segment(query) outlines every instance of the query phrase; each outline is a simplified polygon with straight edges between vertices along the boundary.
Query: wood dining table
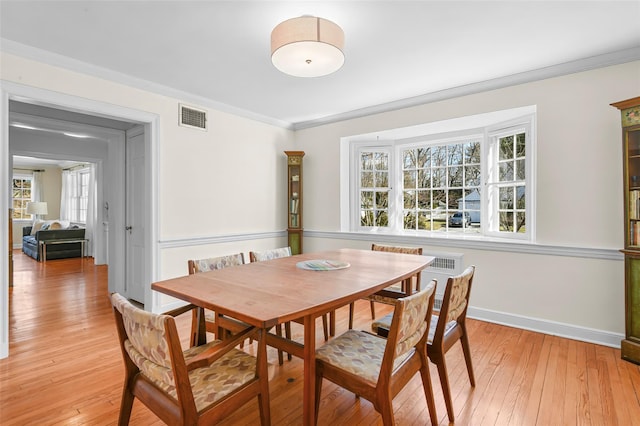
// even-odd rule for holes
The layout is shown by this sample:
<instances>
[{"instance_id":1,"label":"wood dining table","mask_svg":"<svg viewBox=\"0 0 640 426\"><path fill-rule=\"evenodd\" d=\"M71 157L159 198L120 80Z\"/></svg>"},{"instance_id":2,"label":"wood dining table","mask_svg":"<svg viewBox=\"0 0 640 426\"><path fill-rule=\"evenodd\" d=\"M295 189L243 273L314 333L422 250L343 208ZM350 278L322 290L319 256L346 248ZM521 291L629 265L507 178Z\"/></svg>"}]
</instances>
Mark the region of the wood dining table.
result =
<instances>
[{"instance_id":1,"label":"wood dining table","mask_svg":"<svg viewBox=\"0 0 640 426\"><path fill-rule=\"evenodd\" d=\"M303 424L312 425L315 421L315 382L316 318L366 296L380 291L397 282L406 282L419 273L435 259L430 256L414 255L347 248L308 253L175 278L153 283L152 289L215 312L219 315L228 316L266 330L289 321L303 319L304 331L303 344L267 332L267 343L303 359L304 363L303 406ZM206 339L204 329L201 325L200 343ZM402 287L410 289L410 284Z\"/></svg>"}]
</instances>

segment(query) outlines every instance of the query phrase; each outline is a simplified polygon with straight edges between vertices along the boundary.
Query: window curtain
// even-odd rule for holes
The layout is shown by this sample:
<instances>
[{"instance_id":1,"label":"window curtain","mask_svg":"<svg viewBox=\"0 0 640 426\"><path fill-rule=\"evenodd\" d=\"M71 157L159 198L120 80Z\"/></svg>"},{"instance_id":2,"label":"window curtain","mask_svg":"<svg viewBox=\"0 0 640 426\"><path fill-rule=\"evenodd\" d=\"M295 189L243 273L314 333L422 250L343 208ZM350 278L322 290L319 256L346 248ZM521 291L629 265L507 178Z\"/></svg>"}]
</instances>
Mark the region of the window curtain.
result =
<instances>
[{"instance_id":1,"label":"window curtain","mask_svg":"<svg viewBox=\"0 0 640 426\"><path fill-rule=\"evenodd\" d=\"M73 178L72 173L68 170L63 170L62 173L61 198L60 207L60 219L71 221L70 214L72 206L71 194L73 182Z\"/></svg>"},{"instance_id":2,"label":"window curtain","mask_svg":"<svg viewBox=\"0 0 640 426\"><path fill-rule=\"evenodd\" d=\"M32 181L32 201L37 202L44 201L43 180L43 172L39 171L34 171Z\"/></svg>"},{"instance_id":3,"label":"window curtain","mask_svg":"<svg viewBox=\"0 0 640 426\"><path fill-rule=\"evenodd\" d=\"M89 164L89 177L87 207L87 214L85 224L85 238L88 240L85 249L87 255L95 258L95 233L97 206L96 205L96 189L95 168L95 164ZM77 210L78 206L74 204L74 195L77 195L78 173L68 170L63 170L62 175L62 181L60 211L60 219L65 220L72 221L76 215L72 215L72 211Z\"/></svg>"}]
</instances>

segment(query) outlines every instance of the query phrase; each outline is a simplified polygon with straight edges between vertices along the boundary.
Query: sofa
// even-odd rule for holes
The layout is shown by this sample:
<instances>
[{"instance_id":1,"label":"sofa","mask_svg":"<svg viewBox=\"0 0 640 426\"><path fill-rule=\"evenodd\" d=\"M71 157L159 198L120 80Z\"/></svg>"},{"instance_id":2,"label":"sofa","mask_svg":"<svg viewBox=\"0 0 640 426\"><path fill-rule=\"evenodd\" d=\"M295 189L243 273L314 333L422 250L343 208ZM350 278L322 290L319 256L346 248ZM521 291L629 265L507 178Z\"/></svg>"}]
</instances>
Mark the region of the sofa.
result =
<instances>
[{"instance_id":1,"label":"sofa","mask_svg":"<svg viewBox=\"0 0 640 426\"><path fill-rule=\"evenodd\" d=\"M60 222L52 221L41 224L36 223L36 231L32 233L33 226L23 227L22 251L29 256L37 260L41 260L39 250L40 241L58 240L65 239L85 239L85 229L74 225L68 226L60 225ZM82 244L78 242L73 243L47 244L46 251L46 260L77 257L82 257Z\"/></svg>"}]
</instances>

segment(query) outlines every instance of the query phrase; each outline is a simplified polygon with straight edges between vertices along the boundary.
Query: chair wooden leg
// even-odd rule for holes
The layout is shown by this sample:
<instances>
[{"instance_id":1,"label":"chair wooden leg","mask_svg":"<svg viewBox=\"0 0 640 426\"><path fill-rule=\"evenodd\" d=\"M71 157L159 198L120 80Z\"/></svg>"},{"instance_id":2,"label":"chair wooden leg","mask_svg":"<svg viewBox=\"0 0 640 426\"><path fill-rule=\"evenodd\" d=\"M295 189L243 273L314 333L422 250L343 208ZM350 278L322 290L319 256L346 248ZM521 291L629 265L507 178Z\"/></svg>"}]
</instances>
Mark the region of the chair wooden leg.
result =
<instances>
[{"instance_id":1,"label":"chair wooden leg","mask_svg":"<svg viewBox=\"0 0 640 426\"><path fill-rule=\"evenodd\" d=\"M220 332L220 327L219 329L217 318L213 323L213 329L212 331L215 336L216 339L220 339L219 334L223 334L224 336L224 331ZM205 311L203 309L202 314L203 315L205 315ZM205 330L206 328L206 318L205 320ZM216 314L215 316L217 317L218 315Z\"/></svg>"},{"instance_id":2,"label":"chair wooden leg","mask_svg":"<svg viewBox=\"0 0 640 426\"><path fill-rule=\"evenodd\" d=\"M329 340L329 333L328 316L329 315L325 314L322 316L323 328L325 342Z\"/></svg>"},{"instance_id":3,"label":"chair wooden leg","mask_svg":"<svg viewBox=\"0 0 640 426\"><path fill-rule=\"evenodd\" d=\"M467 334L466 329L463 329L464 333L461 338L461 342L467 369L470 381L472 387L475 387L475 380L472 362L469 343Z\"/></svg>"},{"instance_id":4,"label":"chair wooden leg","mask_svg":"<svg viewBox=\"0 0 640 426\"><path fill-rule=\"evenodd\" d=\"M322 392L323 375L321 369L316 366L316 370L315 391L315 415L314 424L317 425L318 421L318 416L320 404L321 390Z\"/></svg>"},{"instance_id":5,"label":"chair wooden leg","mask_svg":"<svg viewBox=\"0 0 640 426\"><path fill-rule=\"evenodd\" d=\"M329 313L329 334L331 337L335 336L336 315L336 311L334 310Z\"/></svg>"},{"instance_id":6,"label":"chair wooden leg","mask_svg":"<svg viewBox=\"0 0 640 426\"><path fill-rule=\"evenodd\" d=\"M286 322L285 325L285 335L287 339L291 340L292 333L291 332L291 324L290 322ZM292 359L292 355L289 353L287 353L287 358L290 362Z\"/></svg>"},{"instance_id":7,"label":"chair wooden leg","mask_svg":"<svg viewBox=\"0 0 640 426\"><path fill-rule=\"evenodd\" d=\"M192 333L195 333L192 338L195 343L193 346L202 345L207 343L205 309L200 307L192 311L195 315L195 317L192 317ZM195 323L195 329L193 327Z\"/></svg>"},{"instance_id":8,"label":"chair wooden leg","mask_svg":"<svg viewBox=\"0 0 640 426\"><path fill-rule=\"evenodd\" d=\"M450 422L454 423L454 412L452 404L450 389L447 371L446 362L443 353L443 356L439 360L437 364L438 373L440 378L441 385L443 392L446 407L448 416Z\"/></svg>"},{"instance_id":9,"label":"chair wooden leg","mask_svg":"<svg viewBox=\"0 0 640 426\"><path fill-rule=\"evenodd\" d=\"M374 320L375 320L375 305L373 301L370 301L371 319Z\"/></svg>"},{"instance_id":10,"label":"chair wooden leg","mask_svg":"<svg viewBox=\"0 0 640 426\"><path fill-rule=\"evenodd\" d=\"M279 349L278 350L278 361L279 365L283 365L283 351ZM280 337L282 337L282 328L281 324L277 324L279 325L276 325L276 335Z\"/></svg>"},{"instance_id":11,"label":"chair wooden leg","mask_svg":"<svg viewBox=\"0 0 640 426\"><path fill-rule=\"evenodd\" d=\"M129 424L132 408L134 400L134 396L129 390L125 381L125 385L123 390L120 410L118 424L120 426L125 426Z\"/></svg>"},{"instance_id":12,"label":"chair wooden leg","mask_svg":"<svg viewBox=\"0 0 640 426\"><path fill-rule=\"evenodd\" d=\"M355 306L353 301L349 306L349 320L348 327L349 329L353 329L353 322L354 312Z\"/></svg>"},{"instance_id":13,"label":"chair wooden leg","mask_svg":"<svg viewBox=\"0 0 640 426\"><path fill-rule=\"evenodd\" d=\"M430 417L431 424L434 426L438 425L438 420L435 403L432 382L429 367L429 361L425 353L423 357L423 363L420 369L421 376L425 395Z\"/></svg>"},{"instance_id":14,"label":"chair wooden leg","mask_svg":"<svg viewBox=\"0 0 640 426\"><path fill-rule=\"evenodd\" d=\"M389 394L389 400L379 401L380 405L380 412L384 426L395 426L395 418L394 418L391 398Z\"/></svg>"},{"instance_id":15,"label":"chair wooden leg","mask_svg":"<svg viewBox=\"0 0 640 426\"><path fill-rule=\"evenodd\" d=\"M192 312L192 322L191 329L190 342L190 346L193 347L197 345L198 331L198 316L197 309L194 309L190 312Z\"/></svg>"},{"instance_id":16,"label":"chair wooden leg","mask_svg":"<svg viewBox=\"0 0 640 426\"><path fill-rule=\"evenodd\" d=\"M267 379L261 381L260 390L258 398L261 426L270 426L271 422L270 417L270 398L268 382L268 371L266 347L266 330L261 330L260 339L258 342L258 351L257 355L258 371L259 377Z\"/></svg>"}]
</instances>

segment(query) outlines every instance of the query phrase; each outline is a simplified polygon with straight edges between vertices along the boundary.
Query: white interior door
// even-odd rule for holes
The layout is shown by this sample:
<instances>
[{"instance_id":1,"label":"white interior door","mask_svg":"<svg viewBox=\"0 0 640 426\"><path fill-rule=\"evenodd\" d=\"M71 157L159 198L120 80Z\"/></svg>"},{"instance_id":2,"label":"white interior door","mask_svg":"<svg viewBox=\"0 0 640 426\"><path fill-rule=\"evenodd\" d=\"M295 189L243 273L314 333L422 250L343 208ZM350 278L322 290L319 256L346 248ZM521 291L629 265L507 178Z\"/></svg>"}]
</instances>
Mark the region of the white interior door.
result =
<instances>
[{"instance_id":1,"label":"white interior door","mask_svg":"<svg viewBox=\"0 0 640 426\"><path fill-rule=\"evenodd\" d=\"M145 165L145 151L144 128L140 126L127 132L126 147L126 195L125 218L125 256L126 260L125 273L125 293L127 297L143 304L145 303L145 277L144 270L146 262L145 256L146 250L145 244L146 238L144 189Z\"/></svg>"}]
</instances>

